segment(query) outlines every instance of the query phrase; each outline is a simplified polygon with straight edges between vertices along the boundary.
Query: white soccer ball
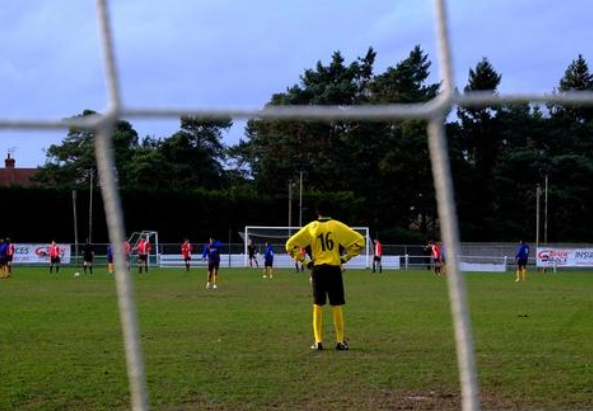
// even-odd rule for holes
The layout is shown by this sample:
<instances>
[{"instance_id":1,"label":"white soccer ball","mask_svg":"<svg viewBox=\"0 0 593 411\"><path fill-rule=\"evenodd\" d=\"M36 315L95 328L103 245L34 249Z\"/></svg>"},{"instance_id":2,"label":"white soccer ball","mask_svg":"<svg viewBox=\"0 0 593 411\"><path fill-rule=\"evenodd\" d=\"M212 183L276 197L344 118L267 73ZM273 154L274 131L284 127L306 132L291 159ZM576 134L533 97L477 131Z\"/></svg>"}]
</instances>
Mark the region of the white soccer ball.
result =
<instances>
[{"instance_id":1,"label":"white soccer ball","mask_svg":"<svg viewBox=\"0 0 593 411\"><path fill-rule=\"evenodd\" d=\"M80 273L79 272L75 272L74 275L74 277L79 277L80 275Z\"/></svg>"}]
</instances>

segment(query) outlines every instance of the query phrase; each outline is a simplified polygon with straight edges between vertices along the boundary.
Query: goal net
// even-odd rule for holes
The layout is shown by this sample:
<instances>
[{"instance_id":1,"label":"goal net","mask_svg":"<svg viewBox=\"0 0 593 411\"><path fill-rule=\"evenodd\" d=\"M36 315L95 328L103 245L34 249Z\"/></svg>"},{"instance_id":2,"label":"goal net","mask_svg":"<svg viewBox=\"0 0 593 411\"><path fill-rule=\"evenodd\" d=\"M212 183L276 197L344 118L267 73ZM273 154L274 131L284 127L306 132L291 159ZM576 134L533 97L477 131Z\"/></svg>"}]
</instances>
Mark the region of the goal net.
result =
<instances>
[{"instance_id":1,"label":"goal net","mask_svg":"<svg viewBox=\"0 0 593 411\"><path fill-rule=\"evenodd\" d=\"M285 244L290 237L300 230L300 227L284 227L262 226L246 226L243 234L244 244L244 265L248 267L248 241L251 240L256 249L259 254L256 258L260 258L264 251L266 242L270 243L273 247L275 252L274 266L279 267L294 267L295 261L285 252ZM347 264L347 268L355 268L362 269L370 267L372 256L372 249L368 227L351 227L356 231L360 233L365 239L365 249L360 255L350 260Z\"/></svg>"}]
</instances>

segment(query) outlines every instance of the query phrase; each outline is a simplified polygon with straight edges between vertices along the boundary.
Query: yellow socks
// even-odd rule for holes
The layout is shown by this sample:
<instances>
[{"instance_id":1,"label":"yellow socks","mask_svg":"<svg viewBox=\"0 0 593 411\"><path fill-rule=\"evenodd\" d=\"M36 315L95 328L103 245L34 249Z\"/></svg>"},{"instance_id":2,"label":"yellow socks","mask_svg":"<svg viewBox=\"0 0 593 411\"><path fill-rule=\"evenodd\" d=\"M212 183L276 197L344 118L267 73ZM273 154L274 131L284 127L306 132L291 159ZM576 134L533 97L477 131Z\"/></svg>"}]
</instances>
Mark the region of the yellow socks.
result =
<instances>
[{"instance_id":1,"label":"yellow socks","mask_svg":"<svg viewBox=\"0 0 593 411\"><path fill-rule=\"evenodd\" d=\"M313 328L315 340L316 344L322 342L322 306L313 304Z\"/></svg>"},{"instance_id":2,"label":"yellow socks","mask_svg":"<svg viewBox=\"0 0 593 411\"><path fill-rule=\"evenodd\" d=\"M333 311L333 317L336 333L336 338L337 342L343 342L344 340L344 324L342 307L340 306L334 306L332 307Z\"/></svg>"},{"instance_id":3,"label":"yellow socks","mask_svg":"<svg viewBox=\"0 0 593 411\"><path fill-rule=\"evenodd\" d=\"M343 311L341 306L332 306L333 319L336 333L336 338L337 342L344 342L344 326ZM313 305L313 327L315 342L318 343L322 342L322 316L323 310L322 306L318 305Z\"/></svg>"}]
</instances>

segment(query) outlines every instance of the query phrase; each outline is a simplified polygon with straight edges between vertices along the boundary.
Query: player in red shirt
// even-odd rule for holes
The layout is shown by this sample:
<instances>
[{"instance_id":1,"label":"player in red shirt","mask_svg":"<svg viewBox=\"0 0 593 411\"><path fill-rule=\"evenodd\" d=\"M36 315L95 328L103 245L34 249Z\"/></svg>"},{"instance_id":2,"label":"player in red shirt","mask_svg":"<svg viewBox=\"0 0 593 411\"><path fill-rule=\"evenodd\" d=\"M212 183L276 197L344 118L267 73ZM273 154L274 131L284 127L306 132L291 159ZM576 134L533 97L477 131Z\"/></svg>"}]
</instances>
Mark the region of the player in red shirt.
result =
<instances>
[{"instance_id":1,"label":"player in red shirt","mask_svg":"<svg viewBox=\"0 0 593 411\"><path fill-rule=\"evenodd\" d=\"M142 273L144 267L145 272L148 273L148 257L150 253L151 249L151 244L147 239L145 235L142 235L136 247L133 249L138 252L138 263L139 273Z\"/></svg>"},{"instance_id":2,"label":"player in red shirt","mask_svg":"<svg viewBox=\"0 0 593 411\"><path fill-rule=\"evenodd\" d=\"M59 273L60 265L61 254L61 250L59 246L57 245L55 241L52 241L50 246L48 247L48 251L50 258L50 274L54 272L53 271L54 265L56 268L56 273Z\"/></svg>"},{"instance_id":3,"label":"player in red shirt","mask_svg":"<svg viewBox=\"0 0 593 411\"><path fill-rule=\"evenodd\" d=\"M189 272L190 268L191 258L193 249L193 245L190 243L188 238L184 238L184 242L181 246L181 252L185 263L186 271Z\"/></svg>"},{"instance_id":4,"label":"player in red shirt","mask_svg":"<svg viewBox=\"0 0 593 411\"><path fill-rule=\"evenodd\" d=\"M383 250L382 245L377 238L374 241L374 255L372 268L372 272L375 273L376 271L376 265L378 266L379 272L380 273L382 273L382 260Z\"/></svg>"},{"instance_id":5,"label":"player in red shirt","mask_svg":"<svg viewBox=\"0 0 593 411\"><path fill-rule=\"evenodd\" d=\"M434 274L437 275L441 275L442 257L441 249L437 242L432 241L429 243L431 248L433 260L434 260Z\"/></svg>"},{"instance_id":6,"label":"player in red shirt","mask_svg":"<svg viewBox=\"0 0 593 411\"><path fill-rule=\"evenodd\" d=\"M127 266L128 269L130 269L130 257L132 249L132 248L129 242L128 241L124 241L123 246L124 244L124 250Z\"/></svg>"},{"instance_id":7,"label":"player in red shirt","mask_svg":"<svg viewBox=\"0 0 593 411\"><path fill-rule=\"evenodd\" d=\"M15 247L10 238L6 238L6 246L5 257L6 261L7 277L11 277L12 273L12 264L15 252Z\"/></svg>"}]
</instances>

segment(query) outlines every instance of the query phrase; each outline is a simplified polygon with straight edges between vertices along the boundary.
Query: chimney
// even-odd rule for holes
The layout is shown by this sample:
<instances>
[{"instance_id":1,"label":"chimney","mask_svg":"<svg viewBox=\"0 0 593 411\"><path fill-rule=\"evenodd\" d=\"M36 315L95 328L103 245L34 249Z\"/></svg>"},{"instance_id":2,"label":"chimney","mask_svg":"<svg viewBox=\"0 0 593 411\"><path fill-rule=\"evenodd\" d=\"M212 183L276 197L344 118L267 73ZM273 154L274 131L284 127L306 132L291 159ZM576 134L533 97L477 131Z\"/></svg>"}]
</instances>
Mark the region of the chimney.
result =
<instances>
[{"instance_id":1,"label":"chimney","mask_svg":"<svg viewBox=\"0 0 593 411\"><path fill-rule=\"evenodd\" d=\"M9 154L8 152L7 157L5 160L5 166L8 170L8 168L14 169L15 167L15 159L11 158L10 152Z\"/></svg>"}]
</instances>

